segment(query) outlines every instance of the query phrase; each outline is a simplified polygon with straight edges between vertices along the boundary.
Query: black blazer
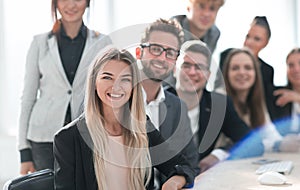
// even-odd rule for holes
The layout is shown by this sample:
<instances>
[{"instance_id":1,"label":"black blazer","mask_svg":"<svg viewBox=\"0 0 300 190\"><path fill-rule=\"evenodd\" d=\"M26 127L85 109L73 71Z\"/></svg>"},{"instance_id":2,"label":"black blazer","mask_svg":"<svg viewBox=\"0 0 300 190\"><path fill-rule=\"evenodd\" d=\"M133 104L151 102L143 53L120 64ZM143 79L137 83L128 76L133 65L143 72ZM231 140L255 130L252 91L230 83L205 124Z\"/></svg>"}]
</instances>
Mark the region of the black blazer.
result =
<instances>
[{"instance_id":1,"label":"black blazer","mask_svg":"<svg viewBox=\"0 0 300 190\"><path fill-rule=\"evenodd\" d=\"M55 171L55 189L60 190L98 190L93 161L93 144L86 125L84 117L74 122L70 125L63 128L55 135L54 141ZM169 149L169 147L159 133L148 119L147 124L147 133L149 141L151 159L152 163L157 163L154 167L167 176L180 175L185 176L187 182L186 186L191 186L194 182L195 171L190 166L185 158L178 154L169 160L162 162L160 159L162 154L174 154L172 149ZM164 143L164 152L156 148L156 146ZM153 174L152 179L147 189L153 189Z\"/></svg>"},{"instance_id":2,"label":"black blazer","mask_svg":"<svg viewBox=\"0 0 300 190\"><path fill-rule=\"evenodd\" d=\"M273 122L275 125L279 133L283 136L284 136L291 133L295 133L295 132L290 130L292 123L291 124L292 114L292 103L289 103L282 107L278 106L276 106L274 110L276 117ZM281 89L292 89L288 86L279 86L274 88L276 89L274 90ZM275 97L275 101L277 98L278 97ZM299 117L299 122L300 120L300 115Z\"/></svg>"},{"instance_id":3,"label":"black blazer","mask_svg":"<svg viewBox=\"0 0 300 190\"><path fill-rule=\"evenodd\" d=\"M250 132L251 129L240 119L237 113L234 108L232 100L227 96L218 93L205 91L204 89L201 100L199 104L200 110L198 137L200 139L202 139L199 145L199 150L201 151L200 156L201 159L205 157L210 154L215 147L215 145L221 132L231 139L235 143L236 143L247 136ZM223 147L228 149L232 147L230 147Z\"/></svg>"},{"instance_id":4,"label":"black blazer","mask_svg":"<svg viewBox=\"0 0 300 190\"><path fill-rule=\"evenodd\" d=\"M265 96L265 100L266 104L271 120L274 121L277 117L275 99L275 95L274 97L273 93L275 89L273 78L274 80L274 71L273 67L268 64L260 58L259 58L261 74L262 74L262 77Z\"/></svg>"},{"instance_id":5,"label":"black blazer","mask_svg":"<svg viewBox=\"0 0 300 190\"><path fill-rule=\"evenodd\" d=\"M212 92L208 92L207 90L203 90L201 101L199 103L200 110L199 123L199 129L197 135L199 140L199 144L197 145L199 154L199 161L211 153L214 148L220 134L222 132L234 142L233 147L219 147L231 152L232 150L230 159L237 158L241 158L257 156L263 154L264 149L263 145L262 140L259 136L254 133L252 133L250 128L242 121L235 110L232 100L227 96L218 93ZM164 88L173 94L177 94L174 88L169 86ZM244 151L236 151L237 148L244 148ZM250 137L255 135L255 137L251 138ZM255 138L255 141L252 140Z\"/></svg>"},{"instance_id":6,"label":"black blazer","mask_svg":"<svg viewBox=\"0 0 300 190\"><path fill-rule=\"evenodd\" d=\"M198 159L197 149L193 141L193 137L192 132L190 126L190 120L188 116L188 112L186 104L182 101L175 95L165 90L165 99L159 106L159 114L160 132L163 138L167 140L176 150L181 150L181 152L187 159L194 168L196 170L198 170L198 163L199 157Z\"/></svg>"}]
</instances>

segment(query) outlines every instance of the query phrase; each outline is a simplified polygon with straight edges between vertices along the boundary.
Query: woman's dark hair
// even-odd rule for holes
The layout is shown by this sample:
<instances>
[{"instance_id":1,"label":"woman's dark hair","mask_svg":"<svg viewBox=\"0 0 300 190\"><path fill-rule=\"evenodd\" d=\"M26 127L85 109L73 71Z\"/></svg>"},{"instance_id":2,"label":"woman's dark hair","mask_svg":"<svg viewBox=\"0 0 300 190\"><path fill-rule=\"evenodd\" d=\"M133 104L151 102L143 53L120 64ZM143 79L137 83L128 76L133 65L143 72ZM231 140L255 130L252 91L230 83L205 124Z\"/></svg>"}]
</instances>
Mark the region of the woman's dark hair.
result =
<instances>
[{"instance_id":1,"label":"woman's dark hair","mask_svg":"<svg viewBox=\"0 0 300 190\"><path fill-rule=\"evenodd\" d=\"M252 24L253 25L257 25L261 26L266 29L268 38L269 40L271 36L271 30L266 16L256 16L253 21Z\"/></svg>"}]
</instances>

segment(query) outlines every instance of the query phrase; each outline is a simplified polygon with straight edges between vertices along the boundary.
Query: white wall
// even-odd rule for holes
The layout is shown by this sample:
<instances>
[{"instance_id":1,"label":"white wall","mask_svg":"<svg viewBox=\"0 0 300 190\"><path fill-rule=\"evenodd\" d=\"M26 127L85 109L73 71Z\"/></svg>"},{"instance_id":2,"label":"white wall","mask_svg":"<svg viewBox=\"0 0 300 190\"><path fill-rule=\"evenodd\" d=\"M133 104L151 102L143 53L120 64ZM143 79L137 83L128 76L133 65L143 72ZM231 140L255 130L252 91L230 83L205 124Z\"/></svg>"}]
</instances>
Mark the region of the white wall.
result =
<instances>
[{"instance_id":1,"label":"white wall","mask_svg":"<svg viewBox=\"0 0 300 190\"><path fill-rule=\"evenodd\" d=\"M295 11L297 11L295 4L296 0L251 0L247 1L243 0L227 0L225 5L220 10L216 22L221 31L221 37L218 44L217 53L229 47L241 47L252 20L256 16L267 16L271 29L272 36L267 47L261 51L260 57L268 63L273 66L275 71L274 82L277 85L282 85L286 84L285 69L286 71L285 62L285 58L287 54L294 46L299 45L299 41L297 42L297 28L295 19L297 18ZM216 54L216 59L218 58Z\"/></svg>"},{"instance_id":2,"label":"white wall","mask_svg":"<svg viewBox=\"0 0 300 190\"><path fill-rule=\"evenodd\" d=\"M13 0L3 0L4 5L3 16L2 18L4 23L3 30L5 38L4 39L5 63L4 61L5 69L5 75L1 77L1 81L5 81L3 89L1 92L3 98L2 100L5 105L0 105L6 109L1 112L0 118L3 123L2 127L6 127L6 132L10 134L16 134L16 129L18 122L18 118L21 92L22 88L26 54L30 44L33 35L37 33L44 32L51 29L51 24L50 1L42 0L29 0L25 1Z\"/></svg>"},{"instance_id":3,"label":"white wall","mask_svg":"<svg viewBox=\"0 0 300 190\"><path fill-rule=\"evenodd\" d=\"M2 76L0 80L0 89L2 93L4 91L5 80L4 82L5 76L6 70L5 58L4 43L0 43L0 76ZM4 10L3 5L3 1L0 1L0 42L3 42L4 40L4 31L1 29L4 28L4 19L3 12ZM4 122L0 117L0 134L4 132L4 127L1 127L2 126L4 126ZM5 96L3 96L1 92L0 95L0 105L4 105L4 102ZM4 106L0 106L0 115L3 115L4 111L5 111Z\"/></svg>"}]
</instances>

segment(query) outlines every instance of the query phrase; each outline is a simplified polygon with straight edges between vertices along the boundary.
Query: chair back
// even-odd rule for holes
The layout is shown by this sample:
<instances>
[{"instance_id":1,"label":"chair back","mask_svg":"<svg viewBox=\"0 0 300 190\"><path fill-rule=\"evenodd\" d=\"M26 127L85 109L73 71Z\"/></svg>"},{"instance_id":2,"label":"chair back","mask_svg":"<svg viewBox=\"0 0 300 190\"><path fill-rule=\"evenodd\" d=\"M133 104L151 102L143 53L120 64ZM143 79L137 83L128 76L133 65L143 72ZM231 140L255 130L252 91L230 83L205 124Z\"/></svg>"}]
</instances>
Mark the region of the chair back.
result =
<instances>
[{"instance_id":1,"label":"chair back","mask_svg":"<svg viewBox=\"0 0 300 190\"><path fill-rule=\"evenodd\" d=\"M43 170L37 171L33 173L29 174L10 180L6 182L3 188L3 190L54 190L54 174L53 170L49 169L45 169Z\"/></svg>"}]
</instances>

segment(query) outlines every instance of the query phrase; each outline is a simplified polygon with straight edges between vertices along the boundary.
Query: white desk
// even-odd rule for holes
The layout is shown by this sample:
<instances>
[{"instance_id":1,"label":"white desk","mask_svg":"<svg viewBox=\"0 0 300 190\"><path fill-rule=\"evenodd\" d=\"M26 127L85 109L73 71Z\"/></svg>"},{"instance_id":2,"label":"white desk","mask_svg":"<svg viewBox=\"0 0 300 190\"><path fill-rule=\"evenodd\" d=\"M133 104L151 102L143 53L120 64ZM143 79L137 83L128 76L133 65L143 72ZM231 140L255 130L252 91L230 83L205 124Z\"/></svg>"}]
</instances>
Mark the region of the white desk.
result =
<instances>
[{"instance_id":1,"label":"white desk","mask_svg":"<svg viewBox=\"0 0 300 190\"><path fill-rule=\"evenodd\" d=\"M262 157L257 157L249 159L245 159L230 161L225 161L220 163L203 173L199 175L196 179L195 183L194 190L300 190L300 153L294 154L279 153L279 154L271 153L273 154L267 154ZM268 158L284 160L292 160L294 164L294 167L290 174L286 176L290 185L276 185L270 186L262 185L257 181L258 175L255 174L255 170L261 165L252 164L252 162L262 158Z\"/></svg>"}]
</instances>

